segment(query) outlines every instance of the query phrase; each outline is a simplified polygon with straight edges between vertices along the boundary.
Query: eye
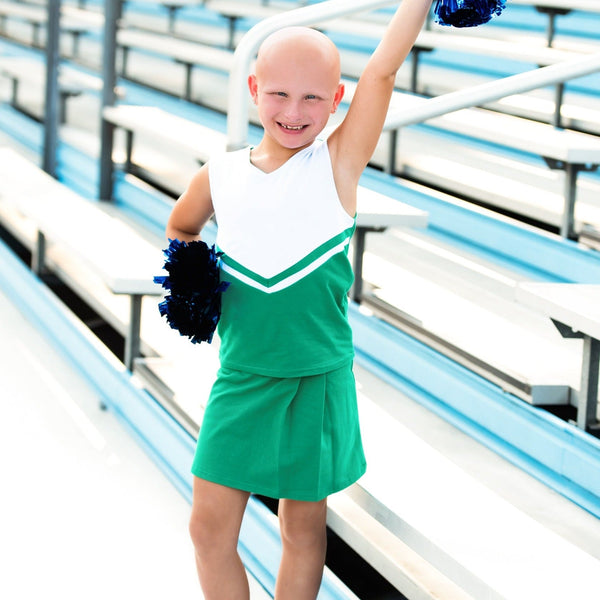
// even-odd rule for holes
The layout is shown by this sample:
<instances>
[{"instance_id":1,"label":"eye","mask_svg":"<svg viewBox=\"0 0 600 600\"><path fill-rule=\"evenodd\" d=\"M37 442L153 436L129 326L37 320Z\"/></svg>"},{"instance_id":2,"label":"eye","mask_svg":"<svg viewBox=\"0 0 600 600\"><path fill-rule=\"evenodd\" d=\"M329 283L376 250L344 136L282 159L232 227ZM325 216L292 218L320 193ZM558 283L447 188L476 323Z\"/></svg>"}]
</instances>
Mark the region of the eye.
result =
<instances>
[{"instance_id":1,"label":"eye","mask_svg":"<svg viewBox=\"0 0 600 600\"><path fill-rule=\"evenodd\" d=\"M277 92L274 94L280 97L287 97L287 93L283 92Z\"/></svg>"},{"instance_id":2,"label":"eye","mask_svg":"<svg viewBox=\"0 0 600 600\"><path fill-rule=\"evenodd\" d=\"M309 94L304 97L308 100L313 100L317 99L317 96L313 94Z\"/></svg>"}]
</instances>

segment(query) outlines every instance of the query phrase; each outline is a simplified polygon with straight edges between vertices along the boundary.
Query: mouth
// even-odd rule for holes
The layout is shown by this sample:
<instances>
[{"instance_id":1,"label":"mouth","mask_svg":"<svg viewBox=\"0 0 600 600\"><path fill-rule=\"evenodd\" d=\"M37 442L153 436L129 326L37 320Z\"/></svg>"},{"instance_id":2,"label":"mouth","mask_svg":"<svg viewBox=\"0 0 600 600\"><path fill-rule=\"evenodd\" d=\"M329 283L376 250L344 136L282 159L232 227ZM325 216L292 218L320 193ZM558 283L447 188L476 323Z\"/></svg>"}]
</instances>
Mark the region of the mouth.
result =
<instances>
[{"instance_id":1,"label":"mouth","mask_svg":"<svg viewBox=\"0 0 600 600\"><path fill-rule=\"evenodd\" d=\"M287 125L283 123L279 122L278 121L278 125L283 129L287 131L297 132L302 130L306 127L308 127L305 125L295 125L297 126Z\"/></svg>"}]
</instances>

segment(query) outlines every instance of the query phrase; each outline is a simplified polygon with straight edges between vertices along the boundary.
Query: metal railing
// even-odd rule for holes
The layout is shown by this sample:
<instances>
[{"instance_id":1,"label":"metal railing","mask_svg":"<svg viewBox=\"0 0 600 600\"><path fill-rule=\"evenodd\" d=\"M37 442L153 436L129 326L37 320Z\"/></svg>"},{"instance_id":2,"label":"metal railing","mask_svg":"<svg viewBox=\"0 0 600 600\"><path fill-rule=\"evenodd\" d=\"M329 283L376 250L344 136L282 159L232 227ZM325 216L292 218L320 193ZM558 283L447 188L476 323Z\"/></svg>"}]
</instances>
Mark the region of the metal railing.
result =
<instances>
[{"instance_id":1,"label":"metal railing","mask_svg":"<svg viewBox=\"0 0 600 600\"><path fill-rule=\"evenodd\" d=\"M521 93L551 85L560 84L572 79L600 71L600 52L547 66L535 69L515 75L452 92L428 99L420 105L390 112L384 124L384 130L394 130L404 126L418 123L444 114L498 100L510 95Z\"/></svg>"},{"instance_id":2,"label":"metal railing","mask_svg":"<svg viewBox=\"0 0 600 600\"><path fill-rule=\"evenodd\" d=\"M392 173L396 164L397 143L399 131L402 127L417 124L445 114L499 100L505 97L551 85L556 85L554 125L560 127L560 107L565 81L600 71L600 52L503 78L463 89L425 100L421 105L390 111L387 116L383 130L391 132L386 171ZM580 171L596 169L597 163L578 163L563 162L554 164L551 168L559 168L565 171L564 194L564 206L561 219L560 232L562 237L576 239L575 226L575 207L577 192L577 179Z\"/></svg>"}]
</instances>

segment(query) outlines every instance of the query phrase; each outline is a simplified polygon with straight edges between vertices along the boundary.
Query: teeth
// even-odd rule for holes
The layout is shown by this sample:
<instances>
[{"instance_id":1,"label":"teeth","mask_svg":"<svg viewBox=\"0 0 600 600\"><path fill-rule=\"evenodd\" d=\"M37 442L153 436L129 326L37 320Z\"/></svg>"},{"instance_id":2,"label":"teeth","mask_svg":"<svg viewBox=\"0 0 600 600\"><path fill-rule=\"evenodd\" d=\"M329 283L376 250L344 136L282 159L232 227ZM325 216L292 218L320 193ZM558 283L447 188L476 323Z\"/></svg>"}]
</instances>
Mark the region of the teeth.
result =
<instances>
[{"instance_id":1,"label":"teeth","mask_svg":"<svg viewBox=\"0 0 600 600\"><path fill-rule=\"evenodd\" d=\"M290 126L283 124L280 125L285 129L298 131L302 129L303 127L302 125L296 126Z\"/></svg>"}]
</instances>

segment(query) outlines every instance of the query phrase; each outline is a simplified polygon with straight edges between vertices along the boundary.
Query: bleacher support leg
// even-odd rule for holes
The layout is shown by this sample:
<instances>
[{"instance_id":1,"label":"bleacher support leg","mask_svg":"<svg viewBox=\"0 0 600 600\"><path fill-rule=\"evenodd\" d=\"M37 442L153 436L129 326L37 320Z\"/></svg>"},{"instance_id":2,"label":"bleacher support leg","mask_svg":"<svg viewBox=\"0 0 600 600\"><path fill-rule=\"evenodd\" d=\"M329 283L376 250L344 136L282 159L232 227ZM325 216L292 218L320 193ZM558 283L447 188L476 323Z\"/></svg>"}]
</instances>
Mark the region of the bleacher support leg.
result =
<instances>
[{"instance_id":1,"label":"bleacher support leg","mask_svg":"<svg viewBox=\"0 0 600 600\"><path fill-rule=\"evenodd\" d=\"M235 41L236 25L238 18L235 16L231 16L227 18L229 22L228 33L228 49L235 50Z\"/></svg>"},{"instance_id":2,"label":"bleacher support leg","mask_svg":"<svg viewBox=\"0 0 600 600\"><path fill-rule=\"evenodd\" d=\"M170 5L171 6L167 6L168 14L168 29L169 33L174 33L175 31L175 26L176 12L178 7Z\"/></svg>"},{"instance_id":3,"label":"bleacher support leg","mask_svg":"<svg viewBox=\"0 0 600 600\"><path fill-rule=\"evenodd\" d=\"M32 23L32 45L37 48L41 48L42 46L40 39L40 25L37 23Z\"/></svg>"},{"instance_id":4,"label":"bleacher support leg","mask_svg":"<svg viewBox=\"0 0 600 600\"><path fill-rule=\"evenodd\" d=\"M46 62L44 119L43 169L52 176L56 176L57 164L58 129L61 109L60 104L60 94L58 78L59 64L60 59L59 50L60 22L61 0L49 0L47 10L47 21Z\"/></svg>"},{"instance_id":5,"label":"bleacher support leg","mask_svg":"<svg viewBox=\"0 0 600 600\"><path fill-rule=\"evenodd\" d=\"M192 71L193 65L190 63L186 63L184 64L186 72L185 79L185 84L184 99L190 101L191 101L192 97Z\"/></svg>"},{"instance_id":6,"label":"bleacher support leg","mask_svg":"<svg viewBox=\"0 0 600 600\"><path fill-rule=\"evenodd\" d=\"M350 293L350 298L355 302L360 303L362 295L362 291L363 283L362 279L363 261L363 256L365 248L365 244L367 228L361 227L357 227L353 240L353 261L354 281Z\"/></svg>"},{"instance_id":7,"label":"bleacher support leg","mask_svg":"<svg viewBox=\"0 0 600 600\"><path fill-rule=\"evenodd\" d=\"M36 241L31 258L31 269L38 277L42 277L46 271L45 263L46 249L46 239L43 232L37 230Z\"/></svg>"},{"instance_id":8,"label":"bleacher support leg","mask_svg":"<svg viewBox=\"0 0 600 600\"><path fill-rule=\"evenodd\" d=\"M79 52L81 32L75 31L73 32L72 33L73 39L72 48L72 52L73 58L77 58L79 56Z\"/></svg>"},{"instance_id":9,"label":"bleacher support leg","mask_svg":"<svg viewBox=\"0 0 600 600\"><path fill-rule=\"evenodd\" d=\"M59 94L58 117L58 121L61 125L66 123L67 119L67 100L70 95L69 91L59 89Z\"/></svg>"},{"instance_id":10,"label":"bleacher support leg","mask_svg":"<svg viewBox=\"0 0 600 600\"><path fill-rule=\"evenodd\" d=\"M125 78L127 75L127 68L129 51L129 47L125 46L121 46L121 64L120 75Z\"/></svg>"},{"instance_id":11,"label":"bleacher support leg","mask_svg":"<svg viewBox=\"0 0 600 600\"><path fill-rule=\"evenodd\" d=\"M548 15L547 38L547 46L552 47L555 35L556 27L555 28L556 15L565 15L569 13L571 9L565 8L557 8L553 7L535 6L537 12Z\"/></svg>"},{"instance_id":12,"label":"bleacher support leg","mask_svg":"<svg viewBox=\"0 0 600 600\"><path fill-rule=\"evenodd\" d=\"M585 431L589 431L592 427L598 430L598 418L597 414L598 406L599 377L600 367L600 340L591 337L555 319L551 319L561 336L566 339L583 339L583 347L580 386L576 423L578 427Z\"/></svg>"},{"instance_id":13,"label":"bleacher support leg","mask_svg":"<svg viewBox=\"0 0 600 600\"><path fill-rule=\"evenodd\" d=\"M421 49L416 46L412 48L411 69L410 89L411 93L416 94L418 87L418 76L419 60Z\"/></svg>"},{"instance_id":14,"label":"bleacher support leg","mask_svg":"<svg viewBox=\"0 0 600 600\"><path fill-rule=\"evenodd\" d=\"M587 164L569 163L564 161L553 159L545 156L544 159L550 168L554 170L565 170L564 189L564 205L560 228L560 235L566 239L576 240L577 236L575 230L575 207L577 188L577 178L580 171L586 171L588 172L597 170L598 164L591 163Z\"/></svg>"},{"instance_id":15,"label":"bleacher support leg","mask_svg":"<svg viewBox=\"0 0 600 600\"><path fill-rule=\"evenodd\" d=\"M366 236L368 232L381 232L385 231L385 227L375 227L364 226L357 227L353 237L353 263L354 281L349 294L351 300L360 303L362 299L363 291L363 260L366 244Z\"/></svg>"},{"instance_id":16,"label":"bleacher support leg","mask_svg":"<svg viewBox=\"0 0 600 600\"><path fill-rule=\"evenodd\" d=\"M562 124L561 111L564 94L564 82L556 84L555 93L555 109L553 117L553 126L556 128L562 128Z\"/></svg>"},{"instance_id":17,"label":"bleacher support leg","mask_svg":"<svg viewBox=\"0 0 600 600\"><path fill-rule=\"evenodd\" d=\"M110 123L103 119L101 125L101 142L99 196L99 200L112 200L113 188L113 165L112 158L114 131L114 126Z\"/></svg>"},{"instance_id":18,"label":"bleacher support leg","mask_svg":"<svg viewBox=\"0 0 600 600\"><path fill-rule=\"evenodd\" d=\"M569 163L565 165L565 202L562 219L561 228L561 236L568 239L575 239L574 222L574 214L576 195L576 186L578 170L577 166Z\"/></svg>"},{"instance_id":19,"label":"bleacher support leg","mask_svg":"<svg viewBox=\"0 0 600 600\"><path fill-rule=\"evenodd\" d=\"M14 108L18 108L18 96L19 84L19 80L17 77L13 77L12 80L10 105Z\"/></svg>"},{"instance_id":20,"label":"bleacher support leg","mask_svg":"<svg viewBox=\"0 0 600 600\"><path fill-rule=\"evenodd\" d=\"M116 43L118 23L121 13L121 0L105 0L105 21L103 51L103 78L102 107L114 105L116 100L115 88L116 84ZM114 138L114 126L101 118L101 132L100 171L99 196L100 200L112 200L113 184L113 168L112 157Z\"/></svg>"},{"instance_id":21,"label":"bleacher support leg","mask_svg":"<svg viewBox=\"0 0 600 600\"><path fill-rule=\"evenodd\" d=\"M386 165L385 172L389 174L395 174L397 155L397 149L399 133L399 129L394 129L389 132L389 143L388 160Z\"/></svg>"},{"instance_id":22,"label":"bleacher support leg","mask_svg":"<svg viewBox=\"0 0 600 600\"><path fill-rule=\"evenodd\" d=\"M142 295L136 294L130 295L130 304L129 327L128 334L125 340L124 365L129 371L133 371L133 365L134 359L140 355L140 333L141 317Z\"/></svg>"},{"instance_id":23,"label":"bleacher support leg","mask_svg":"<svg viewBox=\"0 0 600 600\"><path fill-rule=\"evenodd\" d=\"M597 424L597 412L598 388L600 361L600 341L588 336L583 336L583 358L581 379L580 394L578 402L577 425L584 430L588 430L593 425Z\"/></svg>"},{"instance_id":24,"label":"bleacher support leg","mask_svg":"<svg viewBox=\"0 0 600 600\"><path fill-rule=\"evenodd\" d=\"M133 173L133 162L132 158L133 150L133 136L134 136L133 132L128 130L126 133L126 149L125 172L128 173Z\"/></svg>"}]
</instances>

